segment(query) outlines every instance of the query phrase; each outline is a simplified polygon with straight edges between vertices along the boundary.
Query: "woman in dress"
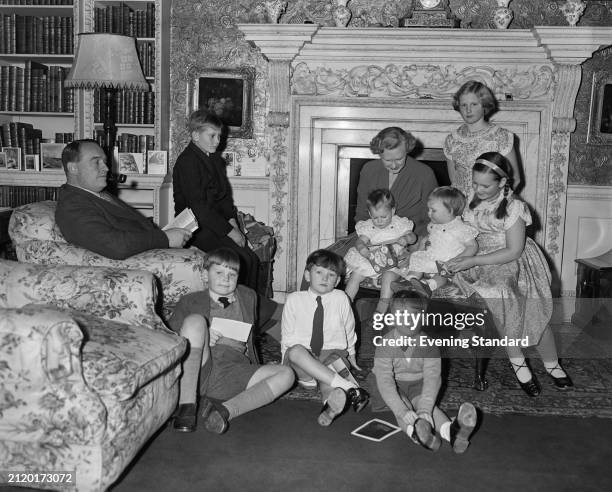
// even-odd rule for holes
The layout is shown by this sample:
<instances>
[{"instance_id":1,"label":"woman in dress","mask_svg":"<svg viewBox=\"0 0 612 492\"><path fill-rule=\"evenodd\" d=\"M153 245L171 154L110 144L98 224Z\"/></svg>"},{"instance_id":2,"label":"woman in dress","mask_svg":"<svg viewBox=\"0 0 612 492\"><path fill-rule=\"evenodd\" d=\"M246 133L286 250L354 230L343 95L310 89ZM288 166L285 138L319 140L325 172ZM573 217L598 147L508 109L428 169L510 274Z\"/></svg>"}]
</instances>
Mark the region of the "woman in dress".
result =
<instances>
[{"instance_id":1,"label":"woman in dress","mask_svg":"<svg viewBox=\"0 0 612 492\"><path fill-rule=\"evenodd\" d=\"M514 147L514 137L513 133L488 121L488 118L497 110L497 101L492 91L485 85L477 81L468 81L453 95L453 108L460 113L464 123L450 134L446 138L443 150L447 160L448 172L451 184L463 192L466 196L470 196L472 189L472 166L478 156L486 152L498 152L506 158L511 166L514 178L514 190L518 189L521 176Z\"/></svg>"}]
</instances>

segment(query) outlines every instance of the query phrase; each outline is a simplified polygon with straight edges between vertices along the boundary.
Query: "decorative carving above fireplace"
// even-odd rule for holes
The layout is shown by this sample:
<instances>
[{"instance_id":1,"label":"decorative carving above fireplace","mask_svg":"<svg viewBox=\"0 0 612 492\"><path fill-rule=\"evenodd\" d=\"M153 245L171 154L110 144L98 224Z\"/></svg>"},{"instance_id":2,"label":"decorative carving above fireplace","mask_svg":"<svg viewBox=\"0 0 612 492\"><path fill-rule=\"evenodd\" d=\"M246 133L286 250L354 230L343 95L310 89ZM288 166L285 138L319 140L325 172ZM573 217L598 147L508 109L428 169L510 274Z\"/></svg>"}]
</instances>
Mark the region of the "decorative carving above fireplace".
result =
<instances>
[{"instance_id":1,"label":"decorative carving above fireplace","mask_svg":"<svg viewBox=\"0 0 612 492\"><path fill-rule=\"evenodd\" d=\"M255 43L270 62L270 110L275 116L269 122L290 121L286 144L289 150L283 182L274 182L277 188L287 190L275 207L279 223L288 224L283 236L288 290L294 289L300 278L308 248L329 245L328 232L337 230L326 219L330 207L336 207L335 198L328 202L338 162L333 156L341 145L367 145L371 137L384 126L398 124L419 135L425 147L439 148L445 134L461 122L451 107L450 96L467 80L478 79L490 86L503 104L495 119L519 136L519 149L527 184L524 195L539 217L541 225L536 237L548 254L558 273L560 269L564 222L570 133L575 129L574 104L581 77L581 63L600 47L612 44L612 28L581 28L535 27L531 29L496 30L371 28L342 29L305 25L287 25L239 24L246 39ZM278 116L287 112L286 120Z\"/></svg>"}]
</instances>

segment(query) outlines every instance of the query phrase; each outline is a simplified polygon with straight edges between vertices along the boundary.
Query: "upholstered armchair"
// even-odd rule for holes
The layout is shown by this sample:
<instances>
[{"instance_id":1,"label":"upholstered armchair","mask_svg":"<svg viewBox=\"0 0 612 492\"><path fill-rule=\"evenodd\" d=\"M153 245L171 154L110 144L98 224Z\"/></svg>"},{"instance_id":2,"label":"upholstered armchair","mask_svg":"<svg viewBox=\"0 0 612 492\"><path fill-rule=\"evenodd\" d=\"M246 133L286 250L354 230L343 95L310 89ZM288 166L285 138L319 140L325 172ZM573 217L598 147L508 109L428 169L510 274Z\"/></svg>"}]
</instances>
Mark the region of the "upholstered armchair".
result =
<instances>
[{"instance_id":1,"label":"upholstered armchair","mask_svg":"<svg viewBox=\"0 0 612 492\"><path fill-rule=\"evenodd\" d=\"M177 402L181 359L186 349L186 340L168 330L154 311L156 297L155 280L150 272L102 267L48 266L0 260L0 462L5 470L76 471L76 491L103 491L115 481L147 440L171 415Z\"/></svg>"},{"instance_id":2,"label":"upholstered armchair","mask_svg":"<svg viewBox=\"0 0 612 492\"><path fill-rule=\"evenodd\" d=\"M56 201L42 201L18 207L13 211L9 225L9 234L16 250L17 257L20 262L43 264L105 266L117 268L138 269L152 272L159 283L160 297L163 310L163 316L167 319L180 297L187 293L204 289L204 282L202 276L206 254L197 249L154 249L133 256L124 260L110 259L65 241L55 221Z\"/></svg>"}]
</instances>

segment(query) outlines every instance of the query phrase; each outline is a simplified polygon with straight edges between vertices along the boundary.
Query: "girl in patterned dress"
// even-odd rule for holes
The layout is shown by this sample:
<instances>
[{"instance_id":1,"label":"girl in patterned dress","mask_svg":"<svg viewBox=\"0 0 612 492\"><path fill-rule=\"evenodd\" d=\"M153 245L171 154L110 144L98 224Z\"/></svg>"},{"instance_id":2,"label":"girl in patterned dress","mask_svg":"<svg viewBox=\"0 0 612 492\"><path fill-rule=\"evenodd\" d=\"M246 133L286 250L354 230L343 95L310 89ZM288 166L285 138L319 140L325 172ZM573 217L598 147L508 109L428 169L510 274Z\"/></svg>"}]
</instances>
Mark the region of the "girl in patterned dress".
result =
<instances>
[{"instance_id":1,"label":"girl in patterned dress","mask_svg":"<svg viewBox=\"0 0 612 492\"><path fill-rule=\"evenodd\" d=\"M379 303L376 308L376 312L382 313L386 312L391 294L391 283L399 278L398 258L402 256L405 251L405 247L416 242L417 238L412 230L415 224L409 219L395 215L395 200L389 189L376 189L369 193L367 203L370 219L357 222L355 229L358 236L355 246L349 249L344 258L349 276L345 290L351 299L358 293L360 283L366 278L380 279L381 291Z\"/></svg>"},{"instance_id":2,"label":"girl in patterned dress","mask_svg":"<svg viewBox=\"0 0 612 492\"><path fill-rule=\"evenodd\" d=\"M514 145L514 134L506 129L490 123L487 119L497 110L497 101L492 91L485 85L480 82L472 80L465 83L453 96L453 108L460 113L464 123L446 138L443 149L447 160L448 172L451 184L463 192L466 197L470 196L472 188L472 166L478 156L486 152L498 152L506 157L512 168L514 179L514 189L518 189L520 182L520 175Z\"/></svg>"},{"instance_id":3,"label":"girl in patterned dress","mask_svg":"<svg viewBox=\"0 0 612 492\"><path fill-rule=\"evenodd\" d=\"M435 188L430 194L427 203L429 217L431 221L428 226L428 236L424 244L424 248L411 254L408 267L401 270L401 275L407 279L421 279L425 276L424 282L429 286L432 291L446 284L447 279L439 269L440 262L444 262L459 256L474 256L479 249L475 239L479 231L474 227L465 223L461 216L465 207L466 199L462 192L455 188L448 186Z\"/></svg>"},{"instance_id":4,"label":"girl in patterned dress","mask_svg":"<svg viewBox=\"0 0 612 492\"><path fill-rule=\"evenodd\" d=\"M489 152L478 157L473 167L473 185L474 195L464 216L465 220L475 226L479 232L477 239L479 250L477 256L455 258L444 264L448 271L455 272L454 282L466 296L477 294L483 298L495 321L499 335L510 340L524 340L526 346L535 346L552 381L557 388L562 390L574 385L559 363L554 338L549 326L552 313L551 274L543 254L534 241L525 235L525 227L531 224L531 216L526 203L512 196L512 168L507 159L498 152ZM512 367L523 390L530 396L537 396L541 390L535 376L531 371L519 346L506 347Z\"/></svg>"}]
</instances>

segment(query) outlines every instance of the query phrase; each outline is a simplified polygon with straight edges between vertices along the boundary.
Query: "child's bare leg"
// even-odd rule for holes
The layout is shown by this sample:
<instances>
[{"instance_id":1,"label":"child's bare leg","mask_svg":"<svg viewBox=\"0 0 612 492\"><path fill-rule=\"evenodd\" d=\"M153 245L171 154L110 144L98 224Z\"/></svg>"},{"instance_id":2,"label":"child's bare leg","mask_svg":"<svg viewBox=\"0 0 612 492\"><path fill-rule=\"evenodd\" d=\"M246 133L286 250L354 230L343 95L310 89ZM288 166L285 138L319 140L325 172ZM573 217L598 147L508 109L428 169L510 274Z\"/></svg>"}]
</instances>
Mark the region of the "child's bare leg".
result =
<instances>
[{"instance_id":1,"label":"child's bare leg","mask_svg":"<svg viewBox=\"0 0 612 492\"><path fill-rule=\"evenodd\" d=\"M343 378L323 364L310 353L306 348L301 345L294 345L287 350L285 356L293 366L307 374L318 381L323 385L327 385L333 387L339 387L347 390L355 386L349 381Z\"/></svg>"},{"instance_id":2,"label":"child's bare leg","mask_svg":"<svg viewBox=\"0 0 612 492\"><path fill-rule=\"evenodd\" d=\"M565 371L559 363L555 340L549 325L547 327L541 337L540 341L536 347L548 374L552 377L556 387L559 389L566 389L569 387L573 386L573 383Z\"/></svg>"},{"instance_id":3,"label":"child's bare leg","mask_svg":"<svg viewBox=\"0 0 612 492\"><path fill-rule=\"evenodd\" d=\"M430 288L433 291L445 285L448 281L448 279L438 274L436 274L432 276L432 277L425 280L423 282L427 284Z\"/></svg>"},{"instance_id":4,"label":"child's bare leg","mask_svg":"<svg viewBox=\"0 0 612 492\"><path fill-rule=\"evenodd\" d=\"M174 429L181 432L192 432L196 430L197 398L197 388L201 366L210 358L210 350L208 344L208 335L207 322L203 316L196 314L191 314L185 318L181 327L181 335L189 340L188 356L183 363L183 372L180 382L179 406L173 424Z\"/></svg>"},{"instance_id":5,"label":"child's bare leg","mask_svg":"<svg viewBox=\"0 0 612 492\"><path fill-rule=\"evenodd\" d=\"M387 271L382 274L381 279L381 284L380 299L378 303L376 308L376 312L382 313L386 313L389 305L390 300L392 296L392 291L391 284L400 277L397 273L391 271Z\"/></svg>"},{"instance_id":6,"label":"child's bare leg","mask_svg":"<svg viewBox=\"0 0 612 492\"><path fill-rule=\"evenodd\" d=\"M353 301L359 289L361 283L365 278L365 276L359 274L353 271L347 282L345 289L346 294L350 297Z\"/></svg>"},{"instance_id":7,"label":"child's bare leg","mask_svg":"<svg viewBox=\"0 0 612 492\"><path fill-rule=\"evenodd\" d=\"M318 417L318 423L322 426L329 426L336 417L341 414L346 406L347 398L347 393L341 388L331 386L321 382L320 386L321 396L324 406L322 411Z\"/></svg>"}]
</instances>

